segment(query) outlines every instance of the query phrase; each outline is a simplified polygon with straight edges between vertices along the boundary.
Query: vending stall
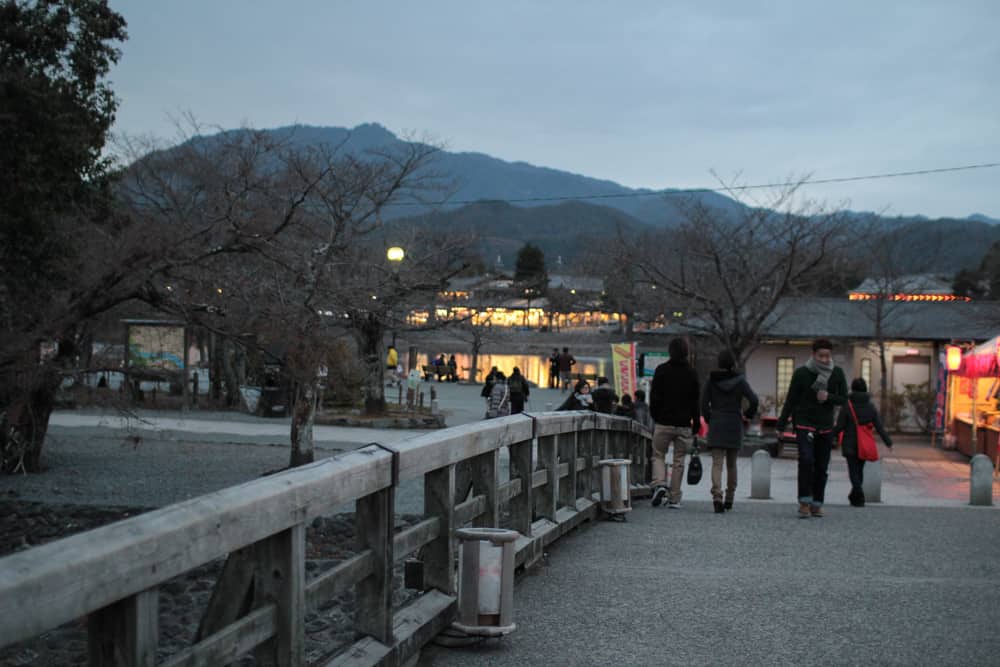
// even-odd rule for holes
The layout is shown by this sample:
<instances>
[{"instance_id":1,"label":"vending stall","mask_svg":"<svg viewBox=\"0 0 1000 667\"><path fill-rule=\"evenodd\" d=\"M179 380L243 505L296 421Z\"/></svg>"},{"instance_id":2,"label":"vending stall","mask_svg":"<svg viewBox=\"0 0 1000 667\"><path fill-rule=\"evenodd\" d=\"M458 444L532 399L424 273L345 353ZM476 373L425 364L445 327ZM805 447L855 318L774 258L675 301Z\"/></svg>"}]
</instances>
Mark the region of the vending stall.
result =
<instances>
[{"instance_id":1,"label":"vending stall","mask_svg":"<svg viewBox=\"0 0 1000 667\"><path fill-rule=\"evenodd\" d=\"M998 439L1000 435L1000 336L964 352L957 370L953 370L949 378L949 414L955 443L959 451L971 457L976 454L986 454L995 464L998 460Z\"/></svg>"}]
</instances>

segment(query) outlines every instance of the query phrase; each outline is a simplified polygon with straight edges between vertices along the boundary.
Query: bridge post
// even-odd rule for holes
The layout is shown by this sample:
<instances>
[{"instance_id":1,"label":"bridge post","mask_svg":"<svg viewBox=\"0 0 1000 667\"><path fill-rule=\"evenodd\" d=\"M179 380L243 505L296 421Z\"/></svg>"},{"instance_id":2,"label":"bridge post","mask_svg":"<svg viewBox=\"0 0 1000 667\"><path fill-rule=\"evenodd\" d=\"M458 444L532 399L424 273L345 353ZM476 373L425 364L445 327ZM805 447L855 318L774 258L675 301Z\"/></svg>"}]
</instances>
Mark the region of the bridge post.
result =
<instances>
[{"instance_id":1,"label":"bridge post","mask_svg":"<svg viewBox=\"0 0 1000 667\"><path fill-rule=\"evenodd\" d=\"M154 587L124 599L88 616L88 650L90 666L154 667L157 663L156 656L158 637L158 589Z\"/></svg>"},{"instance_id":2,"label":"bridge post","mask_svg":"<svg viewBox=\"0 0 1000 667\"><path fill-rule=\"evenodd\" d=\"M864 472L863 485L864 498L866 503L881 503L882 481L881 461L870 461L865 464Z\"/></svg>"},{"instance_id":3,"label":"bridge post","mask_svg":"<svg viewBox=\"0 0 1000 667\"><path fill-rule=\"evenodd\" d=\"M577 432L569 434L564 434L558 437L558 455L559 461L568 463L568 473L565 480L560 479L558 487L558 501L560 505L576 509L577 487Z\"/></svg>"},{"instance_id":4,"label":"bridge post","mask_svg":"<svg viewBox=\"0 0 1000 667\"><path fill-rule=\"evenodd\" d=\"M970 504L978 506L991 506L993 502L993 481L994 469L991 460L984 454L977 454L970 460Z\"/></svg>"},{"instance_id":5,"label":"bridge post","mask_svg":"<svg viewBox=\"0 0 1000 667\"><path fill-rule=\"evenodd\" d=\"M448 595L453 595L455 591L453 572L453 551L455 526L454 509L455 465L449 465L439 469L426 473L424 477L424 510L426 517L438 517L438 537L424 547L424 580L427 587L435 588Z\"/></svg>"},{"instance_id":6,"label":"bridge post","mask_svg":"<svg viewBox=\"0 0 1000 667\"><path fill-rule=\"evenodd\" d=\"M584 467L578 476L578 497L582 497L588 500L592 500L594 485L595 468L593 464L594 458L594 451L595 433L593 429L589 429L583 433L578 441L580 444L580 454L584 460Z\"/></svg>"},{"instance_id":7,"label":"bridge post","mask_svg":"<svg viewBox=\"0 0 1000 667\"><path fill-rule=\"evenodd\" d=\"M559 472L557 456L557 436L543 436L538 438L538 457L540 463L546 471L546 484L539 489L538 514L542 517L555 522L557 509L559 480Z\"/></svg>"},{"instance_id":8,"label":"bridge post","mask_svg":"<svg viewBox=\"0 0 1000 667\"><path fill-rule=\"evenodd\" d=\"M394 645L392 611L394 503L394 487L390 486L360 498L356 502L356 528L358 553L371 549L375 571L357 584L357 601L355 619L355 629L357 633L371 636L387 646Z\"/></svg>"},{"instance_id":9,"label":"bridge post","mask_svg":"<svg viewBox=\"0 0 1000 667\"><path fill-rule=\"evenodd\" d=\"M495 449L472 458L472 483L474 495L484 495L486 502L485 512L472 521L473 525L479 527L499 528L500 511L499 496L498 498L499 449Z\"/></svg>"},{"instance_id":10,"label":"bridge post","mask_svg":"<svg viewBox=\"0 0 1000 667\"><path fill-rule=\"evenodd\" d=\"M510 480L519 479L521 484L520 494L510 499L511 528L517 531L524 536L530 537L534 506L533 502L534 492L532 484L534 467L532 458L533 440L529 440L509 445L510 467Z\"/></svg>"},{"instance_id":11,"label":"bridge post","mask_svg":"<svg viewBox=\"0 0 1000 667\"><path fill-rule=\"evenodd\" d=\"M301 667L305 665L305 528L304 524L298 524L254 544L256 567L254 582L254 607L259 607L273 603L277 608L277 624L275 637L258 646L254 652L255 664L270 667Z\"/></svg>"},{"instance_id":12,"label":"bridge post","mask_svg":"<svg viewBox=\"0 0 1000 667\"><path fill-rule=\"evenodd\" d=\"M757 451L752 455L751 466L751 493L750 497L754 499L771 499L771 458L769 453L762 449Z\"/></svg>"}]
</instances>

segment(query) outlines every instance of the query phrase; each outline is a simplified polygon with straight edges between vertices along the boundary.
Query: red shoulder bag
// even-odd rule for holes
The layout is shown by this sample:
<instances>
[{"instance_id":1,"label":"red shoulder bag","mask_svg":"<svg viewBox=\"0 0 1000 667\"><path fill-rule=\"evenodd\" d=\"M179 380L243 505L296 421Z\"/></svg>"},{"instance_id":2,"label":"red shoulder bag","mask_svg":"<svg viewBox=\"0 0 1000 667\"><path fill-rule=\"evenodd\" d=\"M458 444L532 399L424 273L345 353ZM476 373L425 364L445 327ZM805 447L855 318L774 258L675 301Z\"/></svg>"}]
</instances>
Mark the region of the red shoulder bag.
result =
<instances>
[{"instance_id":1,"label":"red shoulder bag","mask_svg":"<svg viewBox=\"0 0 1000 667\"><path fill-rule=\"evenodd\" d=\"M858 457L861 461L879 461L879 454L877 445L874 435L874 427L872 423L861 425L858 421L856 413L850 400L847 401L848 405L855 423Z\"/></svg>"}]
</instances>

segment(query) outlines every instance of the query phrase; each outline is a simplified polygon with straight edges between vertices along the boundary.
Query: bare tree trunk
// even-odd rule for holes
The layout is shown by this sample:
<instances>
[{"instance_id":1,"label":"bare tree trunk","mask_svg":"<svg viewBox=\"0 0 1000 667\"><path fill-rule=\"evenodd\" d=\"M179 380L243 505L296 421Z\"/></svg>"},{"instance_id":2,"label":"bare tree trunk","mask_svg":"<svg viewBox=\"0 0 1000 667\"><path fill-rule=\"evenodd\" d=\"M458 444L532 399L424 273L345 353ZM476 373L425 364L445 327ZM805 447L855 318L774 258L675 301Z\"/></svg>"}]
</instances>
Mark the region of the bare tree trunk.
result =
<instances>
[{"instance_id":1,"label":"bare tree trunk","mask_svg":"<svg viewBox=\"0 0 1000 667\"><path fill-rule=\"evenodd\" d=\"M238 404L239 400L239 380L234 365L235 347L232 341L226 340L223 344L223 351L221 357L225 375L226 387L226 405L231 407Z\"/></svg>"},{"instance_id":2,"label":"bare tree trunk","mask_svg":"<svg viewBox=\"0 0 1000 667\"><path fill-rule=\"evenodd\" d=\"M885 341L879 336L878 343L881 375L880 376L880 412L887 423L895 425L895 415L889 414L888 407L888 386L887 369L886 348Z\"/></svg>"},{"instance_id":3,"label":"bare tree trunk","mask_svg":"<svg viewBox=\"0 0 1000 667\"><path fill-rule=\"evenodd\" d=\"M211 396L214 402L217 404L221 396L223 368L220 351L221 346L215 333L213 332L210 339L210 357L211 379Z\"/></svg>"},{"instance_id":4,"label":"bare tree trunk","mask_svg":"<svg viewBox=\"0 0 1000 667\"><path fill-rule=\"evenodd\" d=\"M32 473L41 472L41 453L44 443L50 418L54 405L59 376L52 371L48 371L22 392L15 396L4 412L0 414L0 472L7 474L20 472Z\"/></svg>"},{"instance_id":5,"label":"bare tree trunk","mask_svg":"<svg viewBox=\"0 0 1000 667\"><path fill-rule=\"evenodd\" d=\"M308 382L300 384L297 388L290 433L291 449L289 467L294 467L314 462L314 445L313 430L319 393L317 380L313 379Z\"/></svg>"},{"instance_id":6,"label":"bare tree trunk","mask_svg":"<svg viewBox=\"0 0 1000 667\"><path fill-rule=\"evenodd\" d=\"M474 336L471 349L471 362L468 374L468 381L473 384L477 383L476 376L478 367L480 350L483 342L479 336Z\"/></svg>"},{"instance_id":7,"label":"bare tree trunk","mask_svg":"<svg viewBox=\"0 0 1000 667\"><path fill-rule=\"evenodd\" d=\"M383 322L374 314L370 314L362 325L355 329L356 337L363 363L364 371L363 397L364 401L364 414L369 415L384 414L386 407L384 394L385 372L385 359L384 340L385 328Z\"/></svg>"}]
</instances>

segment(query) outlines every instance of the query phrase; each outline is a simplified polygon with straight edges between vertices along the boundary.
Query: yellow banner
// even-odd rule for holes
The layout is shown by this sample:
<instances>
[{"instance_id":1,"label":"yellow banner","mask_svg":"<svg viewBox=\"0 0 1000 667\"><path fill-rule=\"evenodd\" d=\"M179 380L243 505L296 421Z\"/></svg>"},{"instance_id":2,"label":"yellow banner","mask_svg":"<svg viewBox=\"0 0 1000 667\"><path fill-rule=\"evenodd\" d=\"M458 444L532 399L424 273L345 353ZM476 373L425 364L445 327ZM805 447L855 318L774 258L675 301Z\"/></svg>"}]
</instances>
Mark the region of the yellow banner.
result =
<instances>
[{"instance_id":1,"label":"yellow banner","mask_svg":"<svg viewBox=\"0 0 1000 667\"><path fill-rule=\"evenodd\" d=\"M612 361L615 387L618 395L633 395L637 388L636 367L636 342L611 344L612 352Z\"/></svg>"}]
</instances>

